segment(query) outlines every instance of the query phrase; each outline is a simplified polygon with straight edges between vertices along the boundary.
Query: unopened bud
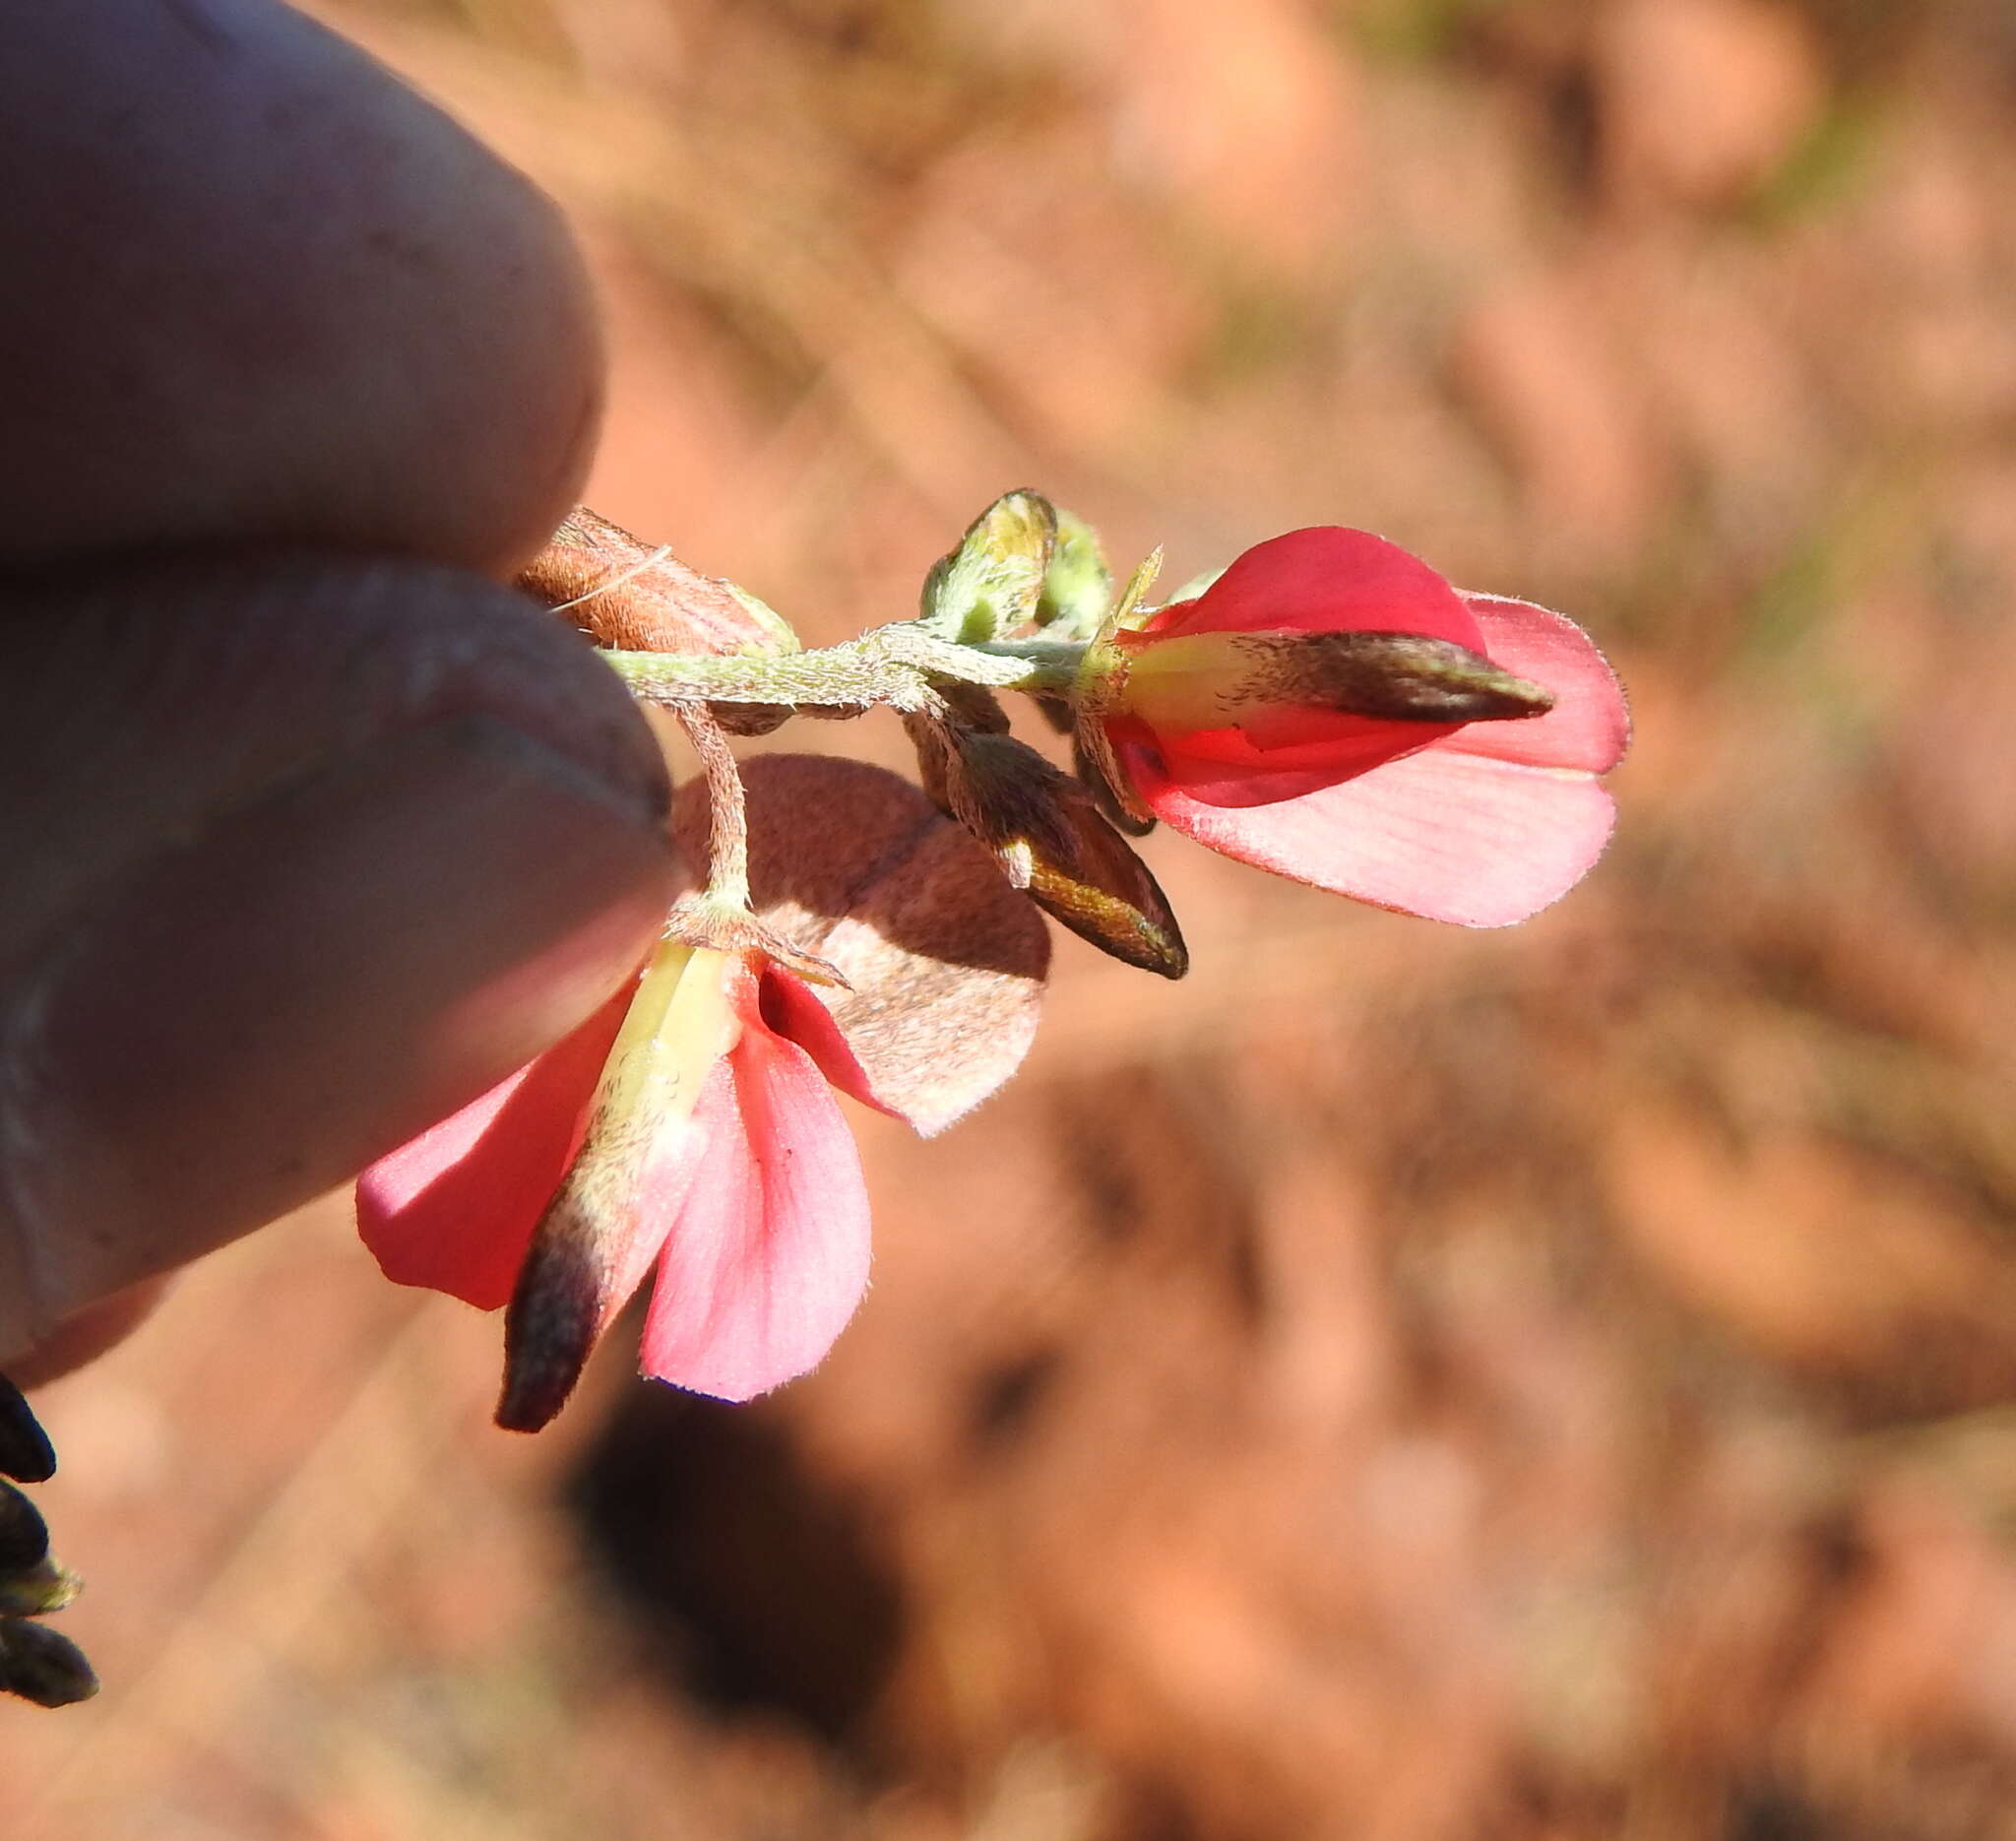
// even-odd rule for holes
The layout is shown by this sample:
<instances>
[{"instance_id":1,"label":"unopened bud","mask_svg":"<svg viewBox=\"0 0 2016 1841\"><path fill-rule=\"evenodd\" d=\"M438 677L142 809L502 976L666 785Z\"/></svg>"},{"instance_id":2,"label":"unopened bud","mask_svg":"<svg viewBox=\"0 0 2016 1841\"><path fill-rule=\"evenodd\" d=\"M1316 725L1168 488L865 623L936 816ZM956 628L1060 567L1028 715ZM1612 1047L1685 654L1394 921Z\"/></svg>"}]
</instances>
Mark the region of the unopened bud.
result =
<instances>
[{"instance_id":1,"label":"unopened bud","mask_svg":"<svg viewBox=\"0 0 2016 1841\"><path fill-rule=\"evenodd\" d=\"M1062 925L1123 962L1174 980L1188 970L1187 952L1175 918L1154 877L1123 837L1109 824L1087 789L1013 736L934 728L919 750L927 791L993 853L1011 881Z\"/></svg>"},{"instance_id":2,"label":"unopened bud","mask_svg":"<svg viewBox=\"0 0 2016 1841\"><path fill-rule=\"evenodd\" d=\"M56 1460L51 1444L20 1390L0 1375L0 1475L31 1483L44 1482L55 1473Z\"/></svg>"},{"instance_id":3,"label":"unopened bud","mask_svg":"<svg viewBox=\"0 0 2016 1841\"><path fill-rule=\"evenodd\" d=\"M45 1707L58 1707L90 1698L98 1691L98 1680L79 1647L67 1637L41 1623L0 1618L0 1692L12 1693Z\"/></svg>"},{"instance_id":4,"label":"unopened bud","mask_svg":"<svg viewBox=\"0 0 2016 1841\"><path fill-rule=\"evenodd\" d=\"M1256 716L1291 709L1327 711L1388 721L1450 724L1534 718L1553 708L1551 691L1504 670L1482 655L1448 641L1411 634L1364 631L1325 632L1218 632L1171 636L1120 636L1125 677L1107 696L1108 707L1133 716L1163 734L1233 728Z\"/></svg>"},{"instance_id":5,"label":"unopened bud","mask_svg":"<svg viewBox=\"0 0 2016 1841\"><path fill-rule=\"evenodd\" d=\"M1096 533L1084 520L1062 508L1056 508L1056 538L1034 617L1034 625L1051 638L1088 640L1095 634L1112 603L1112 578Z\"/></svg>"},{"instance_id":6,"label":"unopened bud","mask_svg":"<svg viewBox=\"0 0 2016 1841\"><path fill-rule=\"evenodd\" d=\"M49 1536L43 1518L32 1502L21 1492L10 1485L0 1484L0 1581L11 1575L28 1570L45 1559L49 1547Z\"/></svg>"},{"instance_id":7,"label":"unopened bud","mask_svg":"<svg viewBox=\"0 0 2016 1841\"><path fill-rule=\"evenodd\" d=\"M932 565L921 594L920 620L938 636L966 645L993 641L1034 618L1050 564L1057 534L1056 514L1047 500L1034 491L1022 490L1002 495L966 532L959 546Z\"/></svg>"}]
</instances>

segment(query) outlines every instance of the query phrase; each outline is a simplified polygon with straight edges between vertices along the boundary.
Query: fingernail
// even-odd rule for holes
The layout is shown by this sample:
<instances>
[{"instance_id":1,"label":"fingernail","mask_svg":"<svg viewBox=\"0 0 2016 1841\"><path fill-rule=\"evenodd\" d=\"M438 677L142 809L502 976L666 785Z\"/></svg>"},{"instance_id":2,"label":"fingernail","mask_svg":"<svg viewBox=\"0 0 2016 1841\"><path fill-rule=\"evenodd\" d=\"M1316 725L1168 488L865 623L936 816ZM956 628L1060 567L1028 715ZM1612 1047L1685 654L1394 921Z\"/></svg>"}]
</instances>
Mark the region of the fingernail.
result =
<instances>
[{"instance_id":1,"label":"fingernail","mask_svg":"<svg viewBox=\"0 0 2016 1841\"><path fill-rule=\"evenodd\" d=\"M0 1050L0 1141L27 1248L23 1301L0 1293L0 1349L25 1343L53 1316L189 1258L313 1196L466 1101L558 1038L603 1000L646 950L672 897L672 859L653 795L612 787L494 717L471 713L391 740L207 826L202 836L142 869L80 923L38 977Z\"/></svg>"}]
</instances>

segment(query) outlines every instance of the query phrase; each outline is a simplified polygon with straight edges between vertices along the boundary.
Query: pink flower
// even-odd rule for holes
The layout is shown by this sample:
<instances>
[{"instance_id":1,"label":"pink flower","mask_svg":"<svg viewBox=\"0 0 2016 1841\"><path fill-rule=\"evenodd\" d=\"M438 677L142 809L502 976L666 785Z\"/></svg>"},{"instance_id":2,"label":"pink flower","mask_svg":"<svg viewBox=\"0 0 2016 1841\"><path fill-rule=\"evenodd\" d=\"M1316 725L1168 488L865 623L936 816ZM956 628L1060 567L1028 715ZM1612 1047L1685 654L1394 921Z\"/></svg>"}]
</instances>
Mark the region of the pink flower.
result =
<instances>
[{"instance_id":1,"label":"pink flower","mask_svg":"<svg viewBox=\"0 0 2016 1841\"><path fill-rule=\"evenodd\" d=\"M1592 866L1609 838L1615 809L1596 777L1617 763L1628 741L1628 718L1618 681L1585 633L1564 617L1528 603L1458 592L1423 563L1382 539L1345 528L1292 531L1249 549L1199 597L1159 609L1140 630L1116 635L1129 675L1103 725L1117 760L1138 798L1164 822L1228 857L1377 906L1475 926L1508 925L1554 902ZM1407 634L1454 644L1548 693L1514 720L1390 720L1280 695L1213 705L1208 679L1226 664L1226 644L1179 644L1218 634L1292 642L1297 635Z\"/></svg>"},{"instance_id":2,"label":"pink flower","mask_svg":"<svg viewBox=\"0 0 2016 1841\"><path fill-rule=\"evenodd\" d=\"M797 977L757 955L665 944L640 979L572 1035L476 1101L372 1166L357 1185L359 1231L390 1279L447 1292L486 1310L510 1303L502 1425L534 1430L560 1408L595 1341L656 1263L658 1278L641 1341L644 1372L694 1391L744 1401L807 1370L822 1358L855 1310L868 1281L869 1212L858 1157L831 1087L875 1105L866 1076L828 1012Z\"/></svg>"}]
</instances>

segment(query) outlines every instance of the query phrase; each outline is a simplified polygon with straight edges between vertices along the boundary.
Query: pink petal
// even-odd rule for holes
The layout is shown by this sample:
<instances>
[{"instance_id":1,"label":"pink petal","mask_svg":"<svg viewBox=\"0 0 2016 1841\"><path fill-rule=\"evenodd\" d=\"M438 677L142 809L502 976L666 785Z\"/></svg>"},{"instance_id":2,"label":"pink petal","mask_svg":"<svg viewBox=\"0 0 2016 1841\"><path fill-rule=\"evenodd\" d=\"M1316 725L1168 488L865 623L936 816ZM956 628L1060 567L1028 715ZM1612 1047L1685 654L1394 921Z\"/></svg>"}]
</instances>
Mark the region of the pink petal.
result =
<instances>
[{"instance_id":1,"label":"pink petal","mask_svg":"<svg viewBox=\"0 0 2016 1841\"><path fill-rule=\"evenodd\" d=\"M509 1300L537 1221L555 1192L582 1137L587 1108L633 992L627 986L597 1014L552 1048L456 1113L373 1164L357 1181L356 1204L360 1237L393 1282L442 1291L486 1310L500 1308Z\"/></svg>"},{"instance_id":2,"label":"pink petal","mask_svg":"<svg viewBox=\"0 0 2016 1841\"><path fill-rule=\"evenodd\" d=\"M869 1255L869 1208L857 1153L823 1074L804 1049L759 1027L746 1030L703 1094L695 1118L709 1136L697 1174L664 1247L643 1337L641 1365L646 1373L694 1391L739 1402L769 1390L816 1365L852 1315L866 1287Z\"/></svg>"},{"instance_id":3,"label":"pink petal","mask_svg":"<svg viewBox=\"0 0 2016 1841\"><path fill-rule=\"evenodd\" d=\"M1402 548L1367 533L1334 526L1299 530L1266 540L1241 554L1198 600L1172 605L1150 621L1144 631L1171 636L1214 631L1306 630L1317 631L1388 631L1418 633L1483 651L1477 624L1460 596L1439 574Z\"/></svg>"},{"instance_id":4,"label":"pink petal","mask_svg":"<svg viewBox=\"0 0 2016 1841\"><path fill-rule=\"evenodd\" d=\"M1564 616L1527 602L1471 594L1465 598L1482 632L1484 652L1500 667L1553 691L1556 706L1544 716L1525 720L1473 724L1461 730L1449 745L1461 752L1533 765L1603 773L1617 764L1630 740L1630 717L1618 679L1587 634Z\"/></svg>"},{"instance_id":5,"label":"pink petal","mask_svg":"<svg viewBox=\"0 0 2016 1841\"><path fill-rule=\"evenodd\" d=\"M1615 810L1607 793L1589 775L1522 764L1459 749L1447 742L1279 804L1237 810L1201 802L1170 782L1150 750L1129 747L1125 761L1139 792L1163 821L1224 855L1306 883L1393 910L1471 926L1503 926L1526 919L1563 895L1598 859L1612 828Z\"/></svg>"}]
</instances>

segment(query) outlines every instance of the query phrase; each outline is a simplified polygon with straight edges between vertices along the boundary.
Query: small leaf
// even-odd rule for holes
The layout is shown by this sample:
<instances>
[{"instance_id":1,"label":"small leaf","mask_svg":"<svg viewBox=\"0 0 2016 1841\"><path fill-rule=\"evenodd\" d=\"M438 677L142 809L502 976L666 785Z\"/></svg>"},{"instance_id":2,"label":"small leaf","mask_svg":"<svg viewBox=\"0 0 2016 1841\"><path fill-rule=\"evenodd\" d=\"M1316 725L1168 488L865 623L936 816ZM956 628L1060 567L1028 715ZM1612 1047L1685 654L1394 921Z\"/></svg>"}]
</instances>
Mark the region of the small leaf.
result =
<instances>
[{"instance_id":1,"label":"small leaf","mask_svg":"<svg viewBox=\"0 0 2016 1841\"><path fill-rule=\"evenodd\" d=\"M1003 880L990 854L936 810L915 787L895 774L857 762L814 755L765 755L742 763L748 803L751 900L757 916L777 932L832 962L852 988L816 990L866 1074L874 1102L930 1135L993 1093L1017 1068L1036 1031L1050 945L1040 919ZM708 819L704 787L684 787L675 807L674 830L690 856L705 836Z\"/></svg>"},{"instance_id":2,"label":"small leaf","mask_svg":"<svg viewBox=\"0 0 2016 1841\"><path fill-rule=\"evenodd\" d=\"M1057 538L1057 516L1047 500L1032 490L1018 490L996 500L968 530L959 546L932 566L921 594L920 623L937 636L965 645L988 642L1034 619Z\"/></svg>"}]
</instances>

